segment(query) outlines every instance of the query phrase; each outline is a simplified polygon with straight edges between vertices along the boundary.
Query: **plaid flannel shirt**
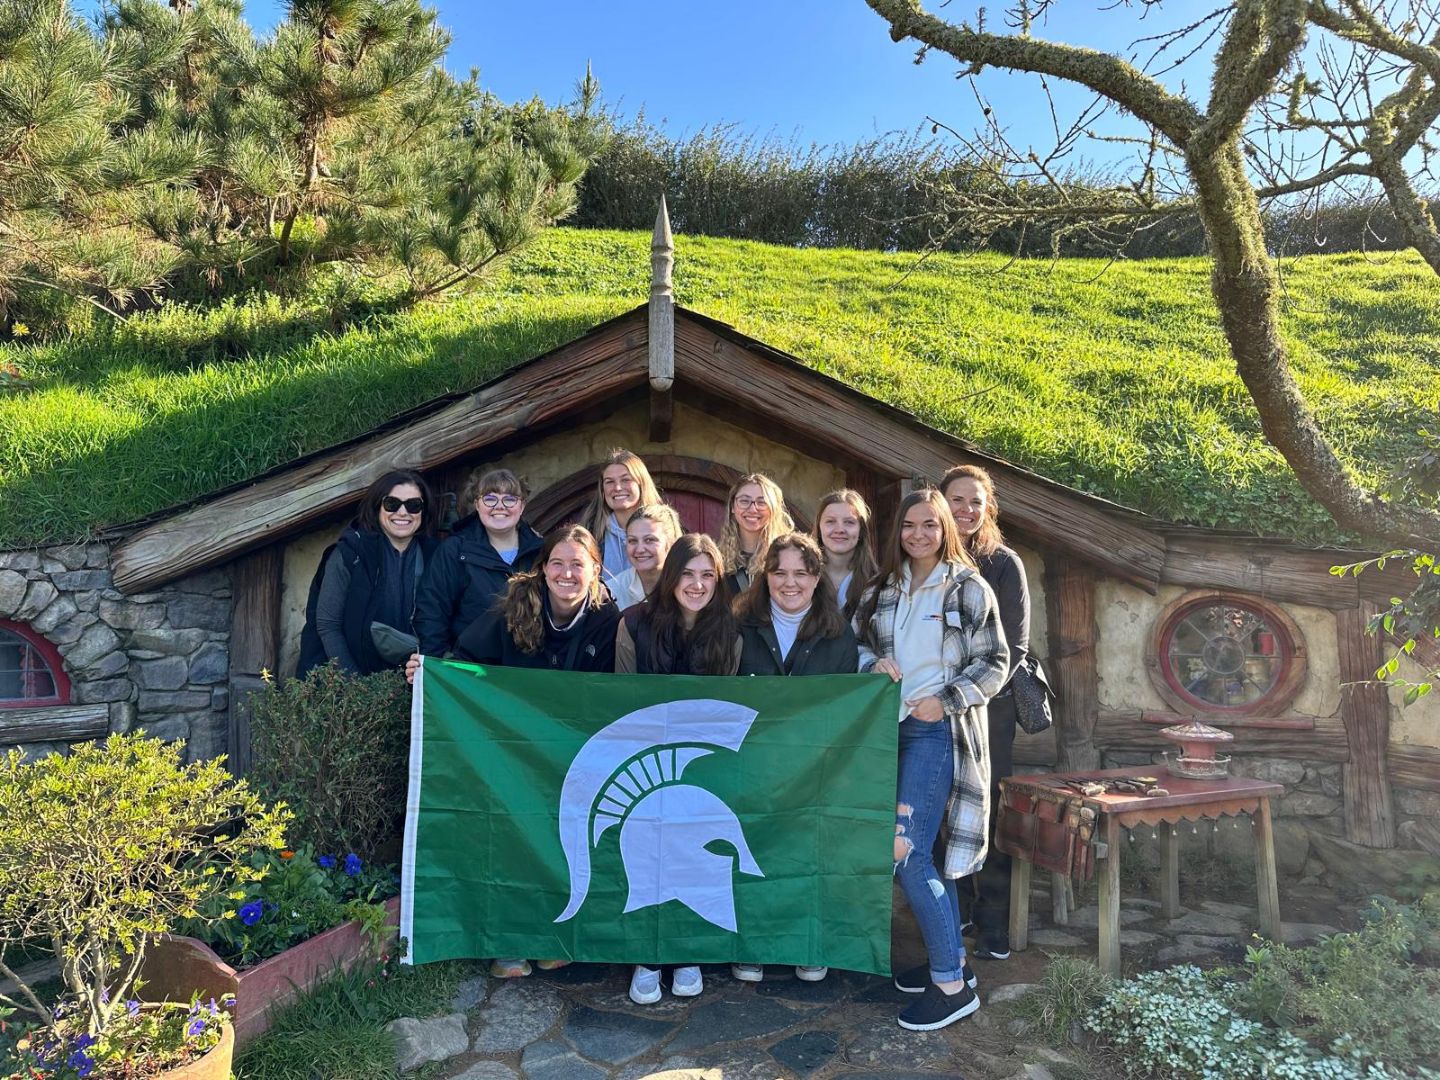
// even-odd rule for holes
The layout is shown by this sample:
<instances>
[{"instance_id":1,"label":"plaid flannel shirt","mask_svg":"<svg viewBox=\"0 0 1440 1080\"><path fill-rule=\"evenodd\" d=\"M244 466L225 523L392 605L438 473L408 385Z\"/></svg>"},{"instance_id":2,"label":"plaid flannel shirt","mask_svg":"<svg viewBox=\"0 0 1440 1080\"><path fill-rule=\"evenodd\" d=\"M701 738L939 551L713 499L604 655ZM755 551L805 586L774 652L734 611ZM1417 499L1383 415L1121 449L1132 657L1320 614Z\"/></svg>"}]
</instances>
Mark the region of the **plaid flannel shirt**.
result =
<instances>
[{"instance_id":1,"label":"plaid flannel shirt","mask_svg":"<svg viewBox=\"0 0 1440 1080\"><path fill-rule=\"evenodd\" d=\"M1004 686L1008 676L1009 654L993 592L979 574L960 563L947 564L943 602L944 626L942 650L946 682L938 695L951 725L954 762L952 787L946 810L944 875L955 879L973 873L983 864L987 849L990 791L987 702ZM857 620L855 629L860 648L860 672L871 672L879 659L894 656L894 629L900 598L900 585L892 579L883 586L867 633L862 634Z\"/></svg>"}]
</instances>

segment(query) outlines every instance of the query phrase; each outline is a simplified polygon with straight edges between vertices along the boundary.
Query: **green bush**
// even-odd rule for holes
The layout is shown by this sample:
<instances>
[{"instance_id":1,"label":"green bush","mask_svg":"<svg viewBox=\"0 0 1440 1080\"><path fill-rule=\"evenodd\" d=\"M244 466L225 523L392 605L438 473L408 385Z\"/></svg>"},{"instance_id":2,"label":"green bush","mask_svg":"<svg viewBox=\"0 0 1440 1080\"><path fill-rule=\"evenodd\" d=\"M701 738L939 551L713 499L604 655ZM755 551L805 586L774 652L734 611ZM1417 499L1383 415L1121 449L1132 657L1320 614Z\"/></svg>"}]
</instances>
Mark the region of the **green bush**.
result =
<instances>
[{"instance_id":1,"label":"green bush","mask_svg":"<svg viewBox=\"0 0 1440 1080\"><path fill-rule=\"evenodd\" d=\"M1236 1004L1248 1014L1295 1031L1317 1046L1352 1047L1363 1056L1403 1070L1440 1066L1440 971L1411 962L1440 940L1440 892L1434 892L1414 906L1377 900L1359 932L1332 935L1307 948L1293 948L1274 942L1249 950L1250 979L1236 989Z\"/></svg>"},{"instance_id":2,"label":"green bush","mask_svg":"<svg viewBox=\"0 0 1440 1080\"><path fill-rule=\"evenodd\" d=\"M379 952L387 937L386 913L382 901L396 894L398 882L392 869L366 863L355 854L315 856L307 846L294 850L256 852L248 864L262 876L231 895L217 898L204 912L205 918L180 925L179 932L204 940L224 960L236 967L250 966L345 922L359 919Z\"/></svg>"},{"instance_id":3,"label":"green bush","mask_svg":"<svg viewBox=\"0 0 1440 1080\"><path fill-rule=\"evenodd\" d=\"M312 671L306 679L274 682L252 698L251 729L256 790L269 798L284 800L295 816L288 833L294 846L307 845L316 852L354 852L367 862L390 861L403 819L408 751L410 694L402 675L388 672L366 677L352 677L330 664Z\"/></svg>"},{"instance_id":4,"label":"green bush","mask_svg":"<svg viewBox=\"0 0 1440 1080\"><path fill-rule=\"evenodd\" d=\"M1085 1025L1118 1051L1128 1075L1181 1080L1291 1078L1298 1080L1382 1080L1399 1077L1440 1077L1440 973L1432 966L1440 943L1440 892L1433 892L1412 905L1377 899L1359 932L1333 935L1303 949L1268 943L1248 950L1246 972L1223 969L1206 972L1189 965L1146 973L1114 986L1093 1010Z\"/></svg>"},{"instance_id":5,"label":"green bush","mask_svg":"<svg viewBox=\"0 0 1440 1080\"><path fill-rule=\"evenodd\" d=\"M15 979L4 959L9 948L47 941L61 963L70 1028L92 1039L121 1019L149 939L174 927L180 920L199 917L201 908L257 874L247 863L254 851L281 846L286 815L283 806L267 812L243 781L235 781L217 760L182 765L180 745L136 735L112 735L106 742L80 745L69 756L52 755L28 764L15 750L0 765L0 973ZM0 1005L18 1007L49 1027L57 1016L21 983L14 1000L0 994Z\"/></svg>"}]
</instances>

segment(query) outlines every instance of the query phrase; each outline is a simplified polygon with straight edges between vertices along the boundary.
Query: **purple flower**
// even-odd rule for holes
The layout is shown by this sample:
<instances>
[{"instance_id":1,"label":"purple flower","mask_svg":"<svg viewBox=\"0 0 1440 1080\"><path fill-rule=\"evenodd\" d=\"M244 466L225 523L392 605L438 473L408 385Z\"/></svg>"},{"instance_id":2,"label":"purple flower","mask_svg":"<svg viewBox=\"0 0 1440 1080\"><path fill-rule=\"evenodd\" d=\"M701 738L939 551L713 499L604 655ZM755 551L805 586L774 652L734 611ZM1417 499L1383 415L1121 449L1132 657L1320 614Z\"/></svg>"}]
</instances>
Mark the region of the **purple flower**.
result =
<instances>
[{"instance_id":1,"label":"purple flower","mask_svg":"<svg viewBox=\"0 0 1440 1080\"><path fill-rule=\"evenodd\" d=\"M82 1080L94 1069L95 1060L81 1050L75 1050L67 1060L67 1066L75 1071L77 1075Z\"/></svg>"},{"instance_id":2,"label":"purple flower","mask_svg":"<svg viewBox=\"0 0 1440 1080\"><path fill-rule=\"evenodd\" d=\"M351 853L346 856L343 868L346 875L353 877L359 874L362 868L362 861L357 855Z\"/></svg>"},{"instance_id":3,"label":"purple flower","mask_svg":"<svg viewBox=\"0 0 1440 1080\"><path fill-rule=\"evenodd\" d=\"M206 1029L206 1019L203 1017L198 1017L186 1027L186 1035L193 1037L198 1036L204 1033Z\"/></svg>"},{"instance_id":4,"label":"purple flower","mask_svg":"<svg viewBox=\"0 0 1440 1080\"><path fill-rule=\"evenodd\" d=\"M241 907L238 913L243 924L247 926L254 926L261 918L265 907L261 901L255 900Z\"/></svg>"},{"instance_id":5,"label":"purple flower","mask_svg":"<svg viewBox=\"0 0 1440 1080\"><path fill-rule=\"evenodd\" d=\"M127 1012L131 1019L138 1017L140 1010L140 1002L137 1000L127 1000L126 1005Z\"/></svg>"},{"instance_id":6,"label":"purple flower","mask_svg":"<svg viewBox=\"0 0 1440 1080\"><path fill-rule=\"evenodd\" d=\"M336 860L334 855L320 855L317 860L319 866L326 869L333 869L336 865Z\"/></svg>"},{"instance_id":7,"label":"purple flower","mask_svg":"<svg viewBox=\"0 0 1440 1080\"><path fill-rule=\"evenodd\" d=\"M207 1007L209 1013L212 1017L218 1015L219 1010L215 999L213 997L209 999Z\"/></svg>"},{"instance_id":8,"label":"purple flower","mask_svg":"<svg viewBox=\"0 0 1440 1080\"><path fill-rule=\"evenodd\" d=\"M97 1036L86 1033L80 1035L74 1040L74 1044L77 1050L85 1050L94 1045L99 1041Z\"/></svg>"}]
</instances>

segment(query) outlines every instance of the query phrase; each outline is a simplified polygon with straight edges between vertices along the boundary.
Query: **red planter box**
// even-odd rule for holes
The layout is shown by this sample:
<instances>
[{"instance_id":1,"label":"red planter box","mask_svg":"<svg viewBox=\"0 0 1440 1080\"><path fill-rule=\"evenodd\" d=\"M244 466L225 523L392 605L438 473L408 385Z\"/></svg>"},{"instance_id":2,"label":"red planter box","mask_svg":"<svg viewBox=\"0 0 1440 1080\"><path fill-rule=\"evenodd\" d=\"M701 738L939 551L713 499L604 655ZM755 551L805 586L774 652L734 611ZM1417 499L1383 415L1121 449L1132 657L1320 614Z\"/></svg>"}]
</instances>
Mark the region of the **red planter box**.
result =
<instances>
[{"instance_id":1,"label":"red planter box","mask_svg":"<svg viewBox=\"0 0 1440 1080\"><path fill-rule=\"evenodd\" d=\"M254 966L237 970L223 961L204 943L190 937L163 935L150 944L139 976L145 983L139 996L148 1001L188 1001L198 991L203 999L234 995L233 1023L237 1048L244 1046L269 1028L273 1011L336 970L347 970L370 952L371 942L354 920L328 930ZM389 921L398 928L399 897L385 901Z\"/></svg>"}]
</instances>

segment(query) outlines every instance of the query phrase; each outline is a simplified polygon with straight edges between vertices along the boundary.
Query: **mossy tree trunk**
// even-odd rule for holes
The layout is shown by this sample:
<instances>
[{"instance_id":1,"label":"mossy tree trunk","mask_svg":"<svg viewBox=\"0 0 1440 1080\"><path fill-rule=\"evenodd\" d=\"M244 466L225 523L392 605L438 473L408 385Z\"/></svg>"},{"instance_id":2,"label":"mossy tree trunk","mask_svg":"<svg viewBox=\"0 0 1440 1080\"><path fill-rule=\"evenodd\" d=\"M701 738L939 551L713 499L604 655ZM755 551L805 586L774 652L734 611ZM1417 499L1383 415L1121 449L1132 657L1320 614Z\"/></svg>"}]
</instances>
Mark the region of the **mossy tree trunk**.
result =
<instances>
[{"instance_id":1,"label":"mossy tree trunk","mask_svg":"<svg viewBox=\"0 0 1440 1080\"><path fill-rule=\"evenodd\" d=\"M1254 402L1267 438L1283 456L1306 491L1346 529L1384 542L1433 550L1440 542L1440 514L1386 500L1362 486L1331 448L1305 400L1289 364L1277 310L1278 277L1267 249L1256 187L1248 174L1240 143L1243 126L1258 102L1274 91L1278 78L1303 45L1307 11L1304 0L1238 0L1216 55L1212 95L1205 111L1114 54L1034 38L1025 31L1029 19L1013 20L1023 28L1018 34L995 34L967 24L949 23L927 12L918 0L865 0L888 23L894 41L910 38L957 59L971 75L988 66L1038 74L1083 85L1129 112L1182 153L1213 257L1212 291L1237 372Z\"/></svg>"}]
</instances>

